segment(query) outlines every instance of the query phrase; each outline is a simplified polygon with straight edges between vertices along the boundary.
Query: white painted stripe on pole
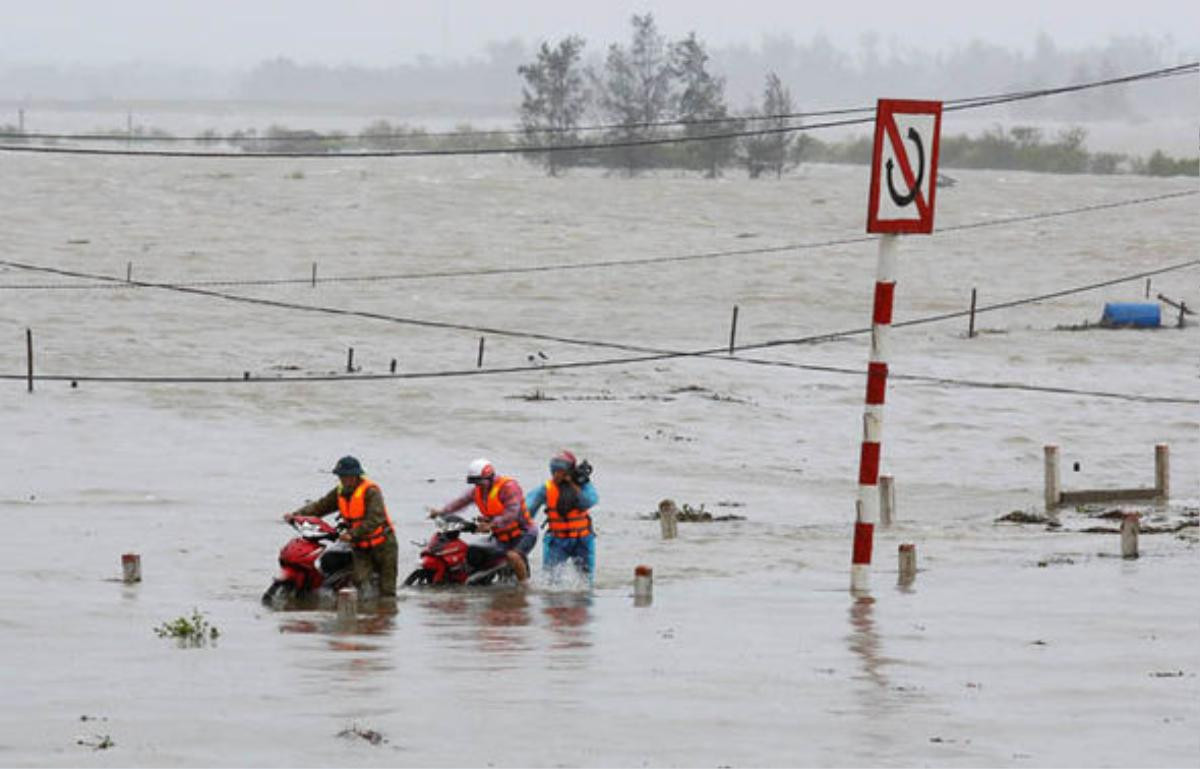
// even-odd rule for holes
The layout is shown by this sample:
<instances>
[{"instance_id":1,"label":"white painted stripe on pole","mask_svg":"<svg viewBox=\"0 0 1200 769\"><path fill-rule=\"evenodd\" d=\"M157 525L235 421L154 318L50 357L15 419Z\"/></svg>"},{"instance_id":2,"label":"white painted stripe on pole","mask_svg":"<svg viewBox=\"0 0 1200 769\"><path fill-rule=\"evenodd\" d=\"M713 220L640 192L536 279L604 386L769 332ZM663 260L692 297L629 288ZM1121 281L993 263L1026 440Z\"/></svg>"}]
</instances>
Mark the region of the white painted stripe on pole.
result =
<instances>
[{"instance_id":1,"label":"white painted stripe on pole","mask_svg":"<svg viewBox=\"0 0 1200 769\"><path fill-rule=\"evenodd\" d=\"M891 332L891 328L890 324L885 325L879 324L873 324L871 331L871 344L869 358L869 362L874 363L886 363L888 359L891 346L890 342Z\"/></svg>"},{"instance_id":2,"label":"white painted stripe on pole","mask_svg":"<svg viewBox=\"0 0 1200 769\"><path fill-rule=\"evenodd\" d=\"M865 592L869 590L869 583L870 569L869 564L852 564L851 569L851 590L855 592Z\"/></svg>"},{"instance_id":3,"label":"white painted stripe on pole","mask_svg":"<svg viewBox=\"0 0 1200 769\"><path fill-rule=\"evenodd\" d=\"M863 424L863 442L870 443L881 443L883 428L883 410L881 405L868 405L864 407Z\"/></svg>"},{"instance_id":4,"label":"white painted stripe on pole","mask_svg":"<svg viewBox=\"0 0 1200 769\"><path fill-rule=\"evenodd\" d=\"M879 522L880 504L879 493L877 485L859 484L858 499L858 522L874 524Z\"/></svg>"},{"instance_id":5,"label":"white painted stripe on pole","mask_svg":"<svg viewBox=\"0 0 1200 769\"><path fill-rule=\"evenodd\" d=\"M897 248L899 236L892 234L883 234L880 239L879 257L877 263L877 281L894 283L897 279Z\"/></svg>"}]
</instances>

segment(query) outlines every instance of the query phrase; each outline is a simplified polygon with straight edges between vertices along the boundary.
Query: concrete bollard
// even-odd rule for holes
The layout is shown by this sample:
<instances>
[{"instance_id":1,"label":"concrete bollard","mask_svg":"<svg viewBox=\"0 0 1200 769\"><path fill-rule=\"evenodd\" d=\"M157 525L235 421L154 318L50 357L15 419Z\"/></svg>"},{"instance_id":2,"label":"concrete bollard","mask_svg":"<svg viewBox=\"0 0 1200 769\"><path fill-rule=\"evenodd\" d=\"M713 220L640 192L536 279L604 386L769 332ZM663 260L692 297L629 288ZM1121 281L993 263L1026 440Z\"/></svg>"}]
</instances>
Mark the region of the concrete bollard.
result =
<instances>
[{"instance_id":1,"label":"concrete bollard","mask_svg":"<svg viewBox=\"0 0 1200 769\"><path fill-rule=\"evenodd\" d=\"M343 623L356 621L358 592L356 588L352 587L347 587L339 590L337 594L337 613L338 621Z\"/></svg>"},{"instance_id":2,"label":"concrete bollard","mask_svg":"<svg viewBox=\"0 0 1200 769\"><path fill-rule=\"evenodd\" d=\"M652 574L652 567L645 565L638 565L635 569L634 592L635 606L647 606L651 604L652 600L653 579Z\"/></svg>"},{"instance_id":3,"label":"concrete bollard","mask_svg":"<svg viewBox=\"0 0 1200 769\"><path fill-rule=\"evenodd\" d=\"M899 582L903 584L911 582L915 579L917 568L916 552L914 544L901 544L898 549L899 567Z\"/></svg>"},{"instance_id":4,"label":"concrete bollard","mask_svg":"<svg viewBox=\"0 0 1200 769\"><path fill-rule=\"evenodd\" d=\"M662 539L674 539L677 535L678 508L673 500L667 499L660 502L659 507L659 516L661 531Z\"/></svg>"},{"instance_id":5,"label":"concrete bollard","mask_svg":"<svg viewBox=\"0 0 1200 769\"><path fill-rule=\"evenodd\" d=\"M1059 447L1052 444L1044 446L1045 501L1047 512L1054 511L1061 503L1061 491Z\"/></svg>"},{"instance_id":6,"label":"concrete bollard","mask_svg":"<svg viewBox=\"0 0 1200 769\"><path fill-rule=\"evenodd\" d=\"M880 475L878 480L880 499L880 521L882 526L889 527L893 524L895 512L895 499L894 478L890 475Z\"/></svg>"},{"instance_id":7,"label":"concrete bollard","mask_svg":"<svg viewBox=\"0 0 1200 769\"><path fill-rule=\"evenodd\" d=\"M142 581L140 558L139 554L132 553L122 554L121 560L123 576L123 582L130 584Z\"/></svg>"},{"instance_id":8,"label":"concrete bollard","mask_svg":"<svg viewBox=\"0 0 1200 769\"><path fill-rule=\"evenodd\" d=\"M1155 449L1155 486L1156 496L1164 503L1170 499L1169 478L1169 446L1165 444L1156 444Z\"/></svg>"},{"instance_id":9,"label":"concrete bollard","mask_svg":"<svg viewBox=\"0 0 1200 769\"><path fill-rule=\"evenodd\" d=\"M1139 514L1135 512L1125 513L1122 519L1120 528L1121 546L1122 557L1128 559L1138 559Z\"/></svg>"}]
</instances>

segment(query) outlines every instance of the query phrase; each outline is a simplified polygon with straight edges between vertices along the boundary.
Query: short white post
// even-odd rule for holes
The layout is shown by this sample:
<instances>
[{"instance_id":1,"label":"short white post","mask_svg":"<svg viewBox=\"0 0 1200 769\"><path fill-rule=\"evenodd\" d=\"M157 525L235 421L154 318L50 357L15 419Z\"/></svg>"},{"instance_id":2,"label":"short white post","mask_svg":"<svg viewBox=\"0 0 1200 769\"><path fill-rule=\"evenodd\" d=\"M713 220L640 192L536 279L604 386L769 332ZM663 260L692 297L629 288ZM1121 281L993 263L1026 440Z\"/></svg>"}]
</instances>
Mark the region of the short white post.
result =
<instances>
[{"instance_id":1,"label":"short white post","mask_svg":"<svg viewBox=\"0 0 1200 769\"><path fill-rule=\"evenodd\" d=\"M339 590L337 594L337 614L339 622L352 622L356 619L358 591L353 587L347 587Z\"/></svg>"},{"instance_id":2,"label":"short white post","mask_svg":"<svg viewBox=\"0 0 1200 769\"><path fill-rule=\"evenodd\" d=\"M140 555L135 553L122 554L121 560L123 575L123 582L130 584L142 581Z\"/></svg>"},{"instance_id":3,"label":"short white post","mask_svg":"<svg viewBox=\"0 0 1200 769\"><path fill-rule=\"evenodd\" d=\"M1122 519L1120 529L1122 557L1128 559L1138 559L1139 514L1135 512L1125 513Z\"/></svg>"},{"instance_id":4,"label":"short white post","mask_svg":"<svg viewBox=\"0 0 1200 769\"><path fill-rule=\"evenodd\" d=\"M1052 444L1044 446L1045 497L1045 504L1047 512L1052 511L1059 506L1061 499L1061 491L1059 449L1057 445Z\"/></svg>"},{"instance_id":5,"label":"short white post","mask_svg":"<svg viewBox=\"0 0 1200 769\"><path fill-rule=\"evenodd\" d=\"M916 552L914 544L901 544L898 549L899 571L899 582L906 583L913 581L917 571Z\"/></svg>"},{"instance_id":6,"label":"short white post","mask_svg":"<svg viewBox=\"0 0 1200 769\"><path fill-rule=\"evenodd\" d=\"M880 504L880 518L881 524L885 527L889 527L894 523L895 501L894 478L890 475L879 475L879 482Z\"/></svg>"},{"instance_id":7,"label":"short white post","mask_svg":"<svg viewBox=\"0 0 1200 769\"><path fill-rule=\"evenodd\" d=\"M634 592L635 606L648 606L652 601L652 592L653 586L652 567L645 565L638 565L635 569Z\"/></svg>"},{"instance_id":8,"label":"short white post","mask_svg":"<svg viewBox=\"0 0 1200 769\"><path fill-rule=\"evenodd\" d=\"M1155 448L1155 485L1156 495L1162 502L1166 502L1170 497L1169 482L1169 446L1165 444L1157 444Z\"/></svg>"},{"instance_id":9,"label":"short white post","mask_svg":"<svg viewBox=\"0 0 1200 769\"><path fill-rule=\"evenodd\" d=\"M678 509L673 500L667 499L659 503L659 516L662 539L674 539L677 535L677 529Z\"/></svg>"}]
</instances>

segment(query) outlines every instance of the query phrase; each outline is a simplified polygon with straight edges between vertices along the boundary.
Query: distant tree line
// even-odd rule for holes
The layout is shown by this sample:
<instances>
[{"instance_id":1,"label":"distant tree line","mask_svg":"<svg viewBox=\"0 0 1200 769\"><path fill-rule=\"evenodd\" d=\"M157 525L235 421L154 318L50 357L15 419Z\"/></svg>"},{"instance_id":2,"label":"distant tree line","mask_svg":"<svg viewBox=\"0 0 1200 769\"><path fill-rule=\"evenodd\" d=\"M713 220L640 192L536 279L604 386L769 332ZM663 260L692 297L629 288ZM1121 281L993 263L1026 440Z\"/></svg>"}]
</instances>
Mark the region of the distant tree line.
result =
<instances>
[{"instance_id":1,"label":"distant tree line","mask_svg":"<svg viewBox=\"0 0 1200 769\"><path fill-rule=\"evenodd\" d=\"M760 104L735 116L727 102L725 78L712 73L707 49L694 33L671 43L658 31L652 15L633 15L630 43L610 45L600 68L583 62L584 39L572 35L553 45L543 42L532 61L516 68L523 82L520 121L524 132L520 143L529 148L548 148L528 157L556 176L571 167L600 167L632 176L647 169L684 169L715 178L731 167L742 167L752 179L768 174L778 177L804 160L831 162L870 163L872 145L869 137L828 144L801 130L790 91L774 71L766 73ZM1069 128L1051 141L1044 141L1040 129L1018 125L1006 132L997 127L978 137L959 136L942 138L940 163L943 167L1012 169L1059 173L1199 175L1200 159L1173 159L1157 151L1147 160L1116 153L1087 153L1084 128ZM601 131L581 130L588 121L604 126ZM699 141L663 142L668 138L691 138ZM585 149L603 144L618 145L610 149Z\"/></svg>"}]
</instances>

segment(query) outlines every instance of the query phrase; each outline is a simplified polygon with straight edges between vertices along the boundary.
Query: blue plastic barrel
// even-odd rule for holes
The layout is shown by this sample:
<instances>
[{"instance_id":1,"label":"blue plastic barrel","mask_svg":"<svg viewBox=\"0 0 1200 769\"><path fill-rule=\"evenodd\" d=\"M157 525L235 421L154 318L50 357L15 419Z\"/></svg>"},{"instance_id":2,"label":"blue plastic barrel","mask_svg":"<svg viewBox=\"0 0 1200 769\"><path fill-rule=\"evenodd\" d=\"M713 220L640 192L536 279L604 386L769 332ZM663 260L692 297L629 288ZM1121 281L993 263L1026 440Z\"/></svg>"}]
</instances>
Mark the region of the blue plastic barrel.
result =
<instances>
[{"instance_id":1,"label":"blue plastic barrel","mask_svg":"<svg viewBox=\"0 0 1200 769\"><path fill-rule=\"evenodd\" d=\"M1103 326L1118 327L1153 328L1160 326L1161 322L1160 306L1156 303L1111 302L1105 304L1101 321Z\"/></svg>"}]
</instances>

